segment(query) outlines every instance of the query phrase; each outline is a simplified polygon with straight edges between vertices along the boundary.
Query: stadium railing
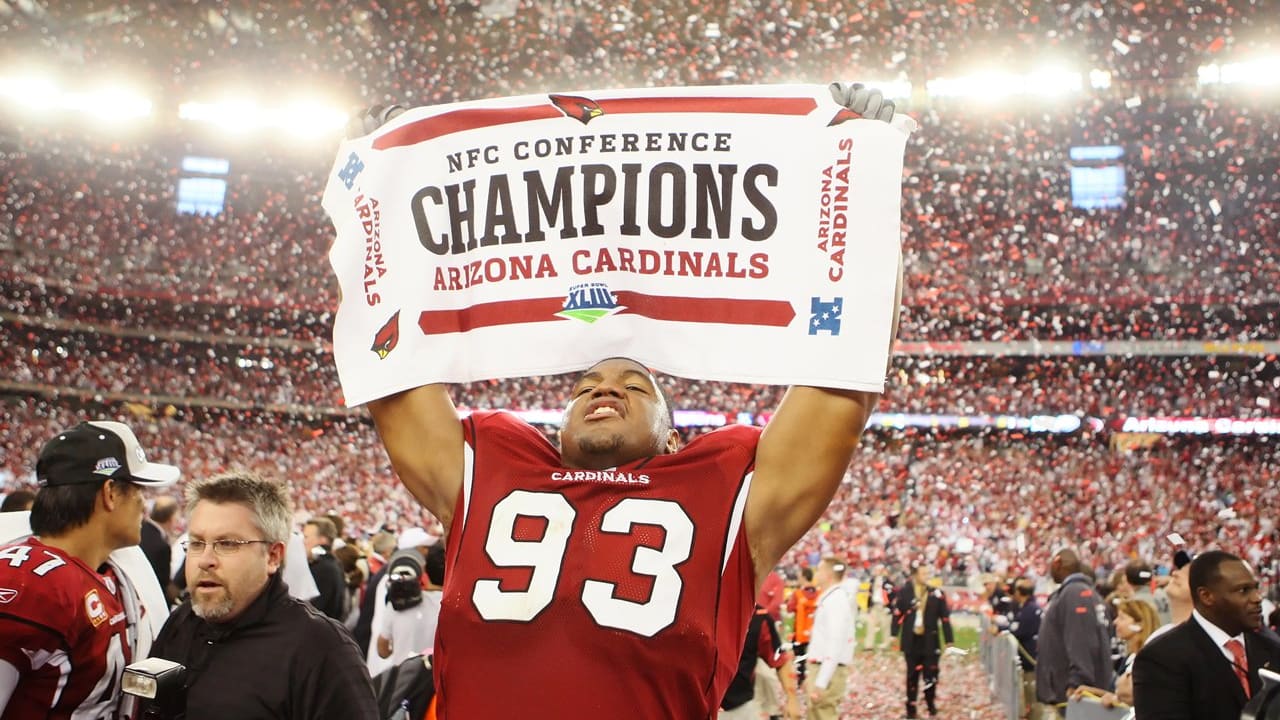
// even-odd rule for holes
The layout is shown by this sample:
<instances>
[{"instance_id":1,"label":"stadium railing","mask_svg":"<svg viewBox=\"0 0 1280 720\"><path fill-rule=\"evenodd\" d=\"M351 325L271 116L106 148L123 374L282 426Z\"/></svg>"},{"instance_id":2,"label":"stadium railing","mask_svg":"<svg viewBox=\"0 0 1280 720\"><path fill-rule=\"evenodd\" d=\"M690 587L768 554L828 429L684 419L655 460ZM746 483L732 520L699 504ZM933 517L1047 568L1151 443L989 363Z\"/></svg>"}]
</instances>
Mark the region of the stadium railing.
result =
<instances>
[{"instance_id":1,"label":"stadium railing","mask_svg":"<svg viewBox=\"0 0 1280 720\"><path fill-rule=\"evenodd\" d=\"M980 656L993 696L1003 709L1005 720L1018 720L1024 713L1022 687L1022 671L1018 651L1018 644L1011 634L1004 632L994 635L991 631L992 625L990 619L984 616L981 623L980 634Z\"/></svg>"},{"instance_id":2,"label":"stadium railing","mask_svg":"<svg viewBox=\"0 0 1280 720\"><path fill-rule=\"evenodd\" d=\"M1097 699L1085 698L1078 701L1069 702L1066 707L1066 720L1131 720L1134 716L1133 708L1128 707L1118 708L1105 708Z\"/></svg>"}]
</instances>

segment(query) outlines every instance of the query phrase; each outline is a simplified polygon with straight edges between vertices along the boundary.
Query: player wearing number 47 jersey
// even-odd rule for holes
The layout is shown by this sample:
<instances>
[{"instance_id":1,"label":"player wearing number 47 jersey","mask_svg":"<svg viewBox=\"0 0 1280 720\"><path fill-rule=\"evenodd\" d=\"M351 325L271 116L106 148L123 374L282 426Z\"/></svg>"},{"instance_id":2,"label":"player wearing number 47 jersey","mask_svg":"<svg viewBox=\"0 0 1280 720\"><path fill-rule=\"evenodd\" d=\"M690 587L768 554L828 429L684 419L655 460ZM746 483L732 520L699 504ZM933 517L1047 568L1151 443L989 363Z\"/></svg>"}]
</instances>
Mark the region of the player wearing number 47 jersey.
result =
<instances>
[{"instance_id":1,"label":"player wearing number 47 jersey","mask_svg":"<svg viewBox=\"0 0 1280 720\"><path fill-rule=\"evenodd\" d=\"M84 423L58 434L43 447L37 463L38 492L29 519L34 538L0 547L0 720L108 719L118 717L121 673L132 657L135 613L125 606L136 598L123 592L120 580L105 566L112 551L139 543L144 510L141 486L163 487L177 482L178 468L148 462L129 427L113 422Z\"/></svg>"}]
</instances>

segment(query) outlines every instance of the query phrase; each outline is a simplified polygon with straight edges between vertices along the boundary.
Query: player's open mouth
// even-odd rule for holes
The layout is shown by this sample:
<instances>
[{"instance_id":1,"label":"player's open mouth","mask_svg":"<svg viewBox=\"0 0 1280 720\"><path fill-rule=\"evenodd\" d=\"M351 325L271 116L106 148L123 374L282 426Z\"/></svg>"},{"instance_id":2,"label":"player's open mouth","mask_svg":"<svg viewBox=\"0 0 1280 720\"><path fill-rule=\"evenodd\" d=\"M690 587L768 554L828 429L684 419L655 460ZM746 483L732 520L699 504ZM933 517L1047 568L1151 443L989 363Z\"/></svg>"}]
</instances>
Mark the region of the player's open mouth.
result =
<instances>
[{"instance_id":1,"label":"player's open mouth","mask_svg":"<svg viewBox=\"0 0 1280 720\"><path fill-rule=\"evenodd\" d=\"M620 417L621 414L617 408L611 405L606 404L595 408L586 415L585 419L589 421L612 417Z\"/></svg>"},{"instance_id":2,"label":"player's open mouth","mask_svg":"<svg viewBox=\"0 0 1280 720\"><path fill-rule=\"evenodd\" d=\"M195 586L199 589L212 589L216 588L221 587L221 584L214 581L208 580L201 580Z\"/></svg>"}]
</instances>

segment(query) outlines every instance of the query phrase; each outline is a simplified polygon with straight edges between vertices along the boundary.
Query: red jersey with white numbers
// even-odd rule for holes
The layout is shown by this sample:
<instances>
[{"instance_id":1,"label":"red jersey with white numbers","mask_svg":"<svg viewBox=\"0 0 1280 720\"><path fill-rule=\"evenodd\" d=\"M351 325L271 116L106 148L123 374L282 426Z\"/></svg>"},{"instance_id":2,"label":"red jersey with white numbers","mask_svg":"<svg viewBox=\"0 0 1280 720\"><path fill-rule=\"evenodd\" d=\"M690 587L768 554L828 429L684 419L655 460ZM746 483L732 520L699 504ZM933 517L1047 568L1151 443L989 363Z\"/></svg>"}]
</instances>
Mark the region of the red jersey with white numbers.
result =
<instances>
[{"instance_id":1,"label":"red jersey with white numbers","mask_svg":"<svg viewBox=\"0 0 1280 720\"><path fill-rule=\"evenodd\" d=\"M118 707L120 675L130 659L128 625L113 574L100 575L77 558L46 545L33 537L23 542L0 547L0 659L17 668L20 675L17 687L0 720L59 719L90 720L114 718Z\"/></svg>"},{"instance_id":2,"label":"red jersey with white numbers","mask_svg":"<svg viewBox=\"0 0 1280 720\"><path fill-rule=\"evenodd\" d=\"M506 412L477 412L463 421L466 443L464 484L447 543L446 583L437 636L435 661L440 720L627 718L702 720L714 717L723 694L736 670L753 607L754 572L742 521L760 430L734 425L701 436L675 454L647 458L607 471L570 470L561 466L559 453L538 430Z\"/></svg>"}]
</instances>

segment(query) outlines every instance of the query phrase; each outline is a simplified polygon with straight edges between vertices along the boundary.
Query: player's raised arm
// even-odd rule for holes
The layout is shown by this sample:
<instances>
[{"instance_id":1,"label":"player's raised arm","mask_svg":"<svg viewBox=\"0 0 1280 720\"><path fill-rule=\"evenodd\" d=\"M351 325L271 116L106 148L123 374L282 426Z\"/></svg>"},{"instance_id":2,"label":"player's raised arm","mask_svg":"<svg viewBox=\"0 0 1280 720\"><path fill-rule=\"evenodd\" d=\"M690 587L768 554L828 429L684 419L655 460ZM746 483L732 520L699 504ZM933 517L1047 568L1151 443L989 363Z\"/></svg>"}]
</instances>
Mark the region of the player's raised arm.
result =
<instances>
[{"instance_id":1,"label":"player's raised arm","mask_svg":"<svg viewBox=\"0 0 1280 720\"><path fill-rule=\"evenodd\" d=\"M462 427L446 385L431 384L369 402L368 407L395 471L410 493L430 512L446 526L450 525L456 502L462 486L464 460Z\"/></svg>"},{"instance_id":2,"label":"player's raised arm","mask_svg":"<svg viewBox=\"0 0 1280 720\"><path fill-rule=\"evenodd\" d=\"M445 385L434 384L420 387L369 402L368 407L393 467L406 488L422 505L446 526L450 524L456 501L462 485L464 437L457 413ZM346 130L348 138L370 133L406 111L403 105L374 105L352 115Z\"/></svg>"},{"instance_id":3,"label":"player's raised arm","mask_svg":"<svg viewBox=\"0 0 1280 720\"><path fill-rule=\"evenodd\" d=\"M879 393L796 386L789 389L761 437L757 450L755 470L744 519L757 576L762 579L785 553L821 517L846 473L864 428L878 400ZM895 111L893 103L884 101L879 91L839 83L831 85L833 99L865 117L891 122ZM896 338L902 290L903 270L900 258L891 339Z\"/></svg>"},{"instance_id":4,"label":"player's raised arm","mask_svg":"<svg viewBox=\"0 0 1280 720\"><path fill-rule=\"evenodd\" d=\"M876 393L796 386L789 389L759 441L755 471L745 511L745 525L758 577L762 578L823 513L843 478L866 423L879 397Z\"/></svg>"}]
</instances>

